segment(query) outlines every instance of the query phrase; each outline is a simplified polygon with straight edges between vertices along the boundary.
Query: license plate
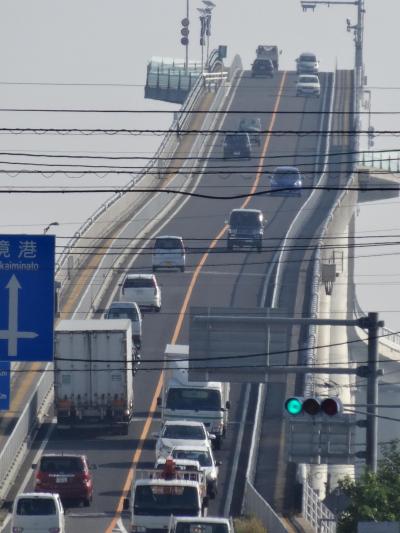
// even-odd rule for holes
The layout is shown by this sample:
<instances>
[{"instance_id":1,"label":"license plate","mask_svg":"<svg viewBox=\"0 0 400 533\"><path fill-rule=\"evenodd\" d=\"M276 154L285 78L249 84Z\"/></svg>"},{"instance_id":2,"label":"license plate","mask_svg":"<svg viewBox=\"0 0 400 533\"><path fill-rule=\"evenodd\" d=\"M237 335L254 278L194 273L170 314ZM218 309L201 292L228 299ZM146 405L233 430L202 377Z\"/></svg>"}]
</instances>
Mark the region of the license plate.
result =
<instances>
[{"instance_id":1,"label":"license plate","mask_svg":"<svg viewBox=\"0 0 400 533\"><path fill-rule=\"evenodd\" d=\"M66 483L68 482L68 478L64 476L57 476L56 479L56 483Z\"/></svg>"}]
</instances>

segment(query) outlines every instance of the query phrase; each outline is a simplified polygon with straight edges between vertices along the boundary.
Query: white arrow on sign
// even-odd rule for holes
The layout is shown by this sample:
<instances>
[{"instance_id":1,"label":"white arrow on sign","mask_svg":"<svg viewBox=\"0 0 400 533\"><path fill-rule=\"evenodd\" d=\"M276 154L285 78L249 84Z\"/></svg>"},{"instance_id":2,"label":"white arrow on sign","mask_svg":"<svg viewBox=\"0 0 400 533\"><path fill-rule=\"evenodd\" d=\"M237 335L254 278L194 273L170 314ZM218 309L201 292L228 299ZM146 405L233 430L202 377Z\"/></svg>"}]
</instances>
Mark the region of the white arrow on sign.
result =
<instances>
[{"instance_id":1,"label":"white arrow on sign","mask_svg":"<svg viewBox=\"0 0 400 533\"><path fill-rule=\"evenodd\" d=\"M34 332L28 332L18 331L18 292L22 287L14 273L5 287L9 290L8 315L8 330L0 330L0 339L8 339L8 357L17 356L17 341L21 338L34 338L38 336L38 334Z\"/></svg>"}]
</instances>

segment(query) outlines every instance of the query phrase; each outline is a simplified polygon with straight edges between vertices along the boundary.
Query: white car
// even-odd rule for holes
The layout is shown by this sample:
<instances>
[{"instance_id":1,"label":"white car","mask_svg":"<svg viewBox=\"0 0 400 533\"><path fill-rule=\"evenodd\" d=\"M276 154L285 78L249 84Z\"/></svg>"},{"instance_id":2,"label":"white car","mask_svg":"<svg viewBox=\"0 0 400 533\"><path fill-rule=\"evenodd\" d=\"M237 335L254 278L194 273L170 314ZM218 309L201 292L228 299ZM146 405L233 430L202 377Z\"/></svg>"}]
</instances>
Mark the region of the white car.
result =
<instances>
[{"instance_id":1,"label":"white car","mask_svg":"<svg viewBox=\"0 0 400 533\"><path fill-rule=\"evenodd\" d=\"M66 533L64 511L59 495L55 493L49 493L35 492L33 493L24 493L17 495L14 501L11 520L11 531L16 533L21 532L31 533L38 532L53 532Z\"/></svg>"},{"instance_id":2,"label":"white car","mask_svg":"<svg viewBox=\"0 0 400 533\"><path fill-rule=\"evenodd\" d=\"M176 268L183 272L184 272L186 259L184 245L182 237L178 236L160 236L156 238L152 254L152 269L154 273L159 268L166 269Z\"/></svg>"},{"instance_id":3,"label":"white car","mask_svg":"<svg viewBox=\"0 0 400 533\"><path fill-rule=\"evenodd\" d=\"M215 435L210 435L207 431L203 423L198 421L184 421L166 421L162 427L159 435L156 444L156 459L163 457L168 457L176 446L184 445L188 446L205 445L209 445L211 440L215 439Z\"/></svg>"},{"instance_id":4,"label":"white car","mask_svg":"<svg viewBox=\"0 0 400 533\"><path fill-rule=\"evenodd\" d=\"M319 68L319 63L314 53L304 52L296 59L297 67L297 74L318 74Z\"/></svg>"},{"instance_id":5,"label":"white car","mask_svg":"<svg viewBox=\"0 0 400 533\"><path fill-rule=\"evenodd\" d=\"M140 309L153 309L156 311L161 311L161 291L154 274L127 274L123 281L120 292L120 300L126 302L136 302Z\"/></svg>"},{"instance_id":6,"label":"white car","mask_svg":"<svg viewBox=\"0 0 400 533\"><path fill-rule=\"evenodd\" d=\"M215 498L217 494L217 484L220 462L215 460L211 448L210 444L197 445L199 446L181 445L177 446L172 450L171 457L178 460L182 459L186 459L199 462L201 470L205 472L207 483L207 493L210 498Z\"/></svg>"},{"instance_id":7,"label":"white car","mask_svg":"<svg viewBox=\"0 0 400 533\"><path fill-rule=\"evenodd\" d=\"M296 96L314 96L319 97L321 92L319 79L317 75L299 75L296 86Z\"/></svg>"}]
</instances>

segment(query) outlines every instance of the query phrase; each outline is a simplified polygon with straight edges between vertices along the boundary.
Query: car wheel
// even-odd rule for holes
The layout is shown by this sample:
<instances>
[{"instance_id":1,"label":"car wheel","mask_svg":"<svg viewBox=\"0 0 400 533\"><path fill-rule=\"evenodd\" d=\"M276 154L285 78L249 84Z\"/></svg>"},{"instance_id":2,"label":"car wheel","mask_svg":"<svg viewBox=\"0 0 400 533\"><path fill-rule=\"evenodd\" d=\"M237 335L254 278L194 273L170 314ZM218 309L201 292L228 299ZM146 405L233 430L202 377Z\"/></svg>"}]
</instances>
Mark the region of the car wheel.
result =
<instances>
[{"instance_id":1,"label":"car wheel","mask_svg":"<svg viewBox=\"0 0 400 533\"><path fill-rule=\"evenodd\" d=\"M152 268L152 272L155 273L157 269L154 265Z\"/></svg>"},{"instance_id":2,"label":"car wheel","mask_svg":"<svg viewBox=\"0 0 400 533\"><path fill-rule=\"evenodd\" d=\"M213 441L214 445L214 447L216 450L220 450L222 446L222 438L221 436L217 436L215 440Z\"/></svg>"},{"instance_id":3,"label":"car wheel","mask_svg":"<svg viewBox=\"0 0 400 533\"><path fill-rule=\"evenodd\" d=\"M160 312L161 310L161 306L156 307L154 308L155 312Z\"/></svg>"},{"instance_id":4,"label":"car wheel","mask_svg":"<svg viewBox=\"0 0 400 533\"><path fill-rule=\"evenodd\" d=\"M185 272L185 268L186 267L182 266L181 265L180 270L182 273Z\"/></svg>"},{"instance_id":5,"label":"car wheel","mask_svg":"<svg viewBox=\"0 0 400 533\"><path fill-rule=\"evenodd\" d=\"M92 497L88 498L83 499L83 505L84 507L88 507L90 506L92 501Z\"/></svg>"},{"instance_id":6,"label":"car wheel","mask_svg":"<svg viewBox=\"0 0 400 533\"><path fill-rule=\"evenodd\" d=\"M257 245L257 251L260 253L262 250L262 245L263 244L259 243Z\"/></svg>"},{"instance_id":7,"label":"car wheel","mask_svg":"<svg viewBox=\"0 0 400 533\"><path fill-rule=\"evenodd\" d=\"M209 490L209 495L210 499L215 499L217 495L217 489L218 488L214 487Z\"/></svg>"},{"instance_id":8,"label":"car wheel","mask_svg":"<svg viewBox=\"0 0 400 533\"><path fill-rule=\"evenodd\" d=\"M229 241L227 243L227 247L228 251L233 251L233 243Z\"/></svg>"}]
</instances>

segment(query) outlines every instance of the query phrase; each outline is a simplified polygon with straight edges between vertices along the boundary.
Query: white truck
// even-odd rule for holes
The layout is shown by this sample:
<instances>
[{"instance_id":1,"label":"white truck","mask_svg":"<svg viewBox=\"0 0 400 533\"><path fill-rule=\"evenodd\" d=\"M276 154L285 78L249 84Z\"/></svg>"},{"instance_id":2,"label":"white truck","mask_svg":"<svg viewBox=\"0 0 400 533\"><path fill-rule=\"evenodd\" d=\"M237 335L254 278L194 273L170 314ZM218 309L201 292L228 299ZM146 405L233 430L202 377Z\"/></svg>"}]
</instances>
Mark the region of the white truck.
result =
<instances>
[{"instance_id":1,"label":"white truck","mask_svg":"<svg viewBox=\"0 0 400 533\"><path fill-rule=\"evenodd\" d=\"M202 517L198 518L190 517L171 517L168 533L234 533L233 524L231 519L215 517Z\"/></svg>"},{"instance_id":2,"label":"white truck","mask_svg":"<svg viewBox=\"0 0 400 533\"><path fill-rule=\"evenodd\" d=\"M214 445L216 449L220 448L227 429L228 419L228 413L230 406L229 397L230 383L212 382L189 382L188 377L188 368L189 346L167 344L164 359L164 383L161 396L157 402L161 409L161 416L162 422L169 420L197 420L203 422L208 432L215 435Z\"/></svg>"},{"instance_id":3,"label":"white truck","mask_svg":"<svg viewBox=\"0 0 400 533\"><path fill-rule=\"evenodd\" d=\"M256 51L256 59L271 59L275 69L277 71L279 67L279 54L282 53L278 51L278 47L275 45L258 45Z\"/></svg>"},{"instance_id":4,"label":"white truck","mask_svg":"<svg viewBox=\"0 0 400 533\"><path fill-rule=\"evenodd\" d=\"M75 427L112 428L123 434L127 434L129 425L133 415L133 381L135 349L132 343L131 321L127 319L103 320L61 320L57 326L55 335L54 382L55 393L54 397L57 420L59 429Z\"/></svg>"},{"instance_id":5,"label":"white truck","mask_svg":"<svg viewBox=\"0 0 400 533\"><path fill-rule=\"evenodd\" d=\"M206 494L206 483L205 474L199 470L182 469L178 468L173 460L167 459L162 469L138 470L134 471L134 481L132 485L130 498L125 498L123 508L130 511L130 520L131 532L155 532L167 530L170 524L171 515L201 517L205 514L208 506L208 498Z\"/></svg>"}]
</instances>

